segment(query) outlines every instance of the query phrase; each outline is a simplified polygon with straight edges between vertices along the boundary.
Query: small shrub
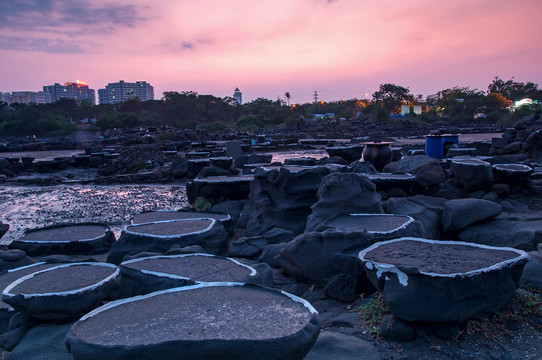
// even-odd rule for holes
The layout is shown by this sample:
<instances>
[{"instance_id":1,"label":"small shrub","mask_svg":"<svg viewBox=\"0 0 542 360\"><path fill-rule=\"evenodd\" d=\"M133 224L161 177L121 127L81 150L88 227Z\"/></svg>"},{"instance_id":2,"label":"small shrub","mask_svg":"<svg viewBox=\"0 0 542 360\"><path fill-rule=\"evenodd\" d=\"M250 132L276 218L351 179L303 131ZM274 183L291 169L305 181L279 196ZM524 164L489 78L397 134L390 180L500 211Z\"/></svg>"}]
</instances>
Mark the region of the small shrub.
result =
<instances>
[{"instance_id":1,"label":"small shrub","mask_svg":"<svg viewBox=\"0 0 542 360\"><path fill-rule=\"evenodd\" d=\"M202 197L198 197L194 203L195 204L190 204L190 208L195 211L206 211L210 209L212 205L211 204L209 201Z\"/></svg>"},{"instance_id":2,"label":"small shrub","mask_svg":"<svg viewBox=\"0 0 542 360\"><path fill-rule=\"evenodd\" d=\"M383 319L386 315L390 313L389 309L386 304L384 300L383 295L377 292L373 296L368 302L360 306L357 310L361 316L364 328L368 332L377 338L381 337L380 336L380 325Z\"/></svg>"}]
</instances>

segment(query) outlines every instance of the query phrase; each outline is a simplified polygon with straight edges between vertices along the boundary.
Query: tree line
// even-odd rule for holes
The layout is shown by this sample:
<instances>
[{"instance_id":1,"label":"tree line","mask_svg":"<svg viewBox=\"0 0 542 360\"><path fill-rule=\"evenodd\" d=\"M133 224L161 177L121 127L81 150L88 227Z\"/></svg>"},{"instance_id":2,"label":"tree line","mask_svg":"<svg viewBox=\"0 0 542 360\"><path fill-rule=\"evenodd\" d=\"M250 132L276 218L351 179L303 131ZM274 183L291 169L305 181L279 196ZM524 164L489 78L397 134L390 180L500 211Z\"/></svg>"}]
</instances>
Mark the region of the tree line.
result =
<instances>
[{"instance_id":1,"label":"tree line","mask_svg":"<svg viewBox=\"0 0 542 360\"><path fill-rule=\"evenodd\" d=\"M476 120L491 123L515 119L534 111L540 112L540 105L523 108L511 115L507 108L511 101L528 98L542 103L542 90L533 82L516 82L513 78L505 81L497 77L488 86L487 92L467 87L453 87L425 97L412 94L409 88L393 84L382 84L376 92L372 94L372 99L357 99L299 104L289 104L292 98L290 92L285 92L285 99L270 100L263 97L241 105L230 97L221 98L210 95L201 95L193 91L177 92L164 92L162 100L141 101L135 98L116 104L105 104L93 105L89 102L63 99L51 104L24 104L0 102L0 136L24 136L33 135L42 136L67 135L77 130L77 124L84 122L96 123L91 127L98 131L116 128L131 128L143 126L166 126L193 129L198 127L213 131L249 131L271 127L302 128L317 114L335 114L332 118L324 117L323 121L343 119L368 119L376 122L389 120L390 115L399 113L401 105L425 105L426 109L422 115L409 115L409 119L415 118L419 121L428 122L468 123Z\"/></svg>"}]
</instances>

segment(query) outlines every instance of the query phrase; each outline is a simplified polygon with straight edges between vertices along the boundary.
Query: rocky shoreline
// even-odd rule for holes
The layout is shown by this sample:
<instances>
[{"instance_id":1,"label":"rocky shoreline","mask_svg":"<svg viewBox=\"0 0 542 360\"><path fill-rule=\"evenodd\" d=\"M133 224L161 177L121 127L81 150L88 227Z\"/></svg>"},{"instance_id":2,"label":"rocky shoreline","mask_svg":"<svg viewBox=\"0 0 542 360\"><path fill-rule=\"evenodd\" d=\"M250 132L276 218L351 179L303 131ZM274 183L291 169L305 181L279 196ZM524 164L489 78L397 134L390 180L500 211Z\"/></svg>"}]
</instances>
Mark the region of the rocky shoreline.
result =
<instances>
[{"instance_id":1,"label":"rocky shoreline","mask_svg":"<svg viewBox=\"0 0 542 360\"><path fill-rule=\"evenodd\" d=\"M228 142L155 143L158 133L142 134L147 144L108 146L77 156L44 162L7 158L0 164L4 183L0 188L2 222L11 226L3 240L7 243L21 237L24 226L38 228L64 222L101 222L111 226L117 240L108 254L35 256L30 258L12 248L2 248L3 268L44 260L51 262L88 260L119 263L130 258L205 252L226 256L256 269L262 282L308 301L319 312L320 334L310 351L289 349L302 358L315 360L332 358L365 359L537 359L542 351L542 310L539 306L527 322L510 321L506 332L488 340L480 333L467 331L466 319L453 313L464 313L458 305L479 309L467 319L479 319L508 303L515 295L540 297L542 266L542 122L530 118L505 131L501 138L469 143L449 150L449 156L439 160L425 155L419 146L403 146L400 157L377 172L370 162L361 160L360 140L345 142L322 140L288 142L281 145L271 142L248 146L236 140ZM360 251L392 239L431 240L447 248L440 256L445 263L462 254L457 245L467 243L505 254L475 269L458 266L451 275L440 276L424 271L422 251L410 264L368 265L357 256ZM72 358L63 346L63 339L70 327L34 321L33 316L22 316L26 320L7 324L0 345L11 352L10 359L34 359L37 343L52 342L51 351L57 359ZM356 309L374 298L377 287L392 311L380 324L380 337L374 340ZM184 228L182 220L161 214L144 226L129 225L134 215L147 211L184 209L201 215ZM327 150L327 158L296 157L273 163L269 152L288 149ZM231 226L211 218L212 213L228 214ZM417 318L420 309L436 309L448 300L440 313L427 312ZM358 220L362 215L371 216L370 226ZM400 296L403 291L423 298L412 303L413 296ZM432 291L438 288L445 289L444 299ZM490 296L485 300L474 294L476 290ZM298 344L303 349L313 340L307 339ZM373 275L371 271L388 274L386 278ZM518 254L513 267L510 254ZM491 292L502 284L503 291ZM438 285L424 285L439 279ZM209 233L211 226L221 229Z\"/></svg>"}]
</instances>

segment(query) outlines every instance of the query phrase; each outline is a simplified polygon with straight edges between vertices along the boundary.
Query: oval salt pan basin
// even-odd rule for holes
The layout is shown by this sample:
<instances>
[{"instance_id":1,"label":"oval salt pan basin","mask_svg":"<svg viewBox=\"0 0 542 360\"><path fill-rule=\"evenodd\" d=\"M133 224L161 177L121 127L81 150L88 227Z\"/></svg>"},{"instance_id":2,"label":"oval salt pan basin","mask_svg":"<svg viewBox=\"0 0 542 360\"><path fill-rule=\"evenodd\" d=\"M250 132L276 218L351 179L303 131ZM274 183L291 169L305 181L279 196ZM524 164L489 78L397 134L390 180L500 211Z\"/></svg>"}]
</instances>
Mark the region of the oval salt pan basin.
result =
<instances>
[{"instance_id":1,"label":"oval salt pan basin","mask_svg":"<svg viewBox=\"0 0 542 360\"><path fill-rule=\"evenodd\" d=\"M110 360L127 359L149 360L210 359L303 359L315 342L320 330L318 314L308 302L293 295L272 289L237 283L213 283L171 289L109 303L84 316L72 326L66 338L66 343L75 360L106 359Z\"/></svg>"},{"instance_id":2,"label":"oval salt pan basin","mask_svg":"<svg viewBox=\"0 0 542 360\"><path fill-rule=\"evenodd\" d=\"M414 175L406 173L405 174L383 173L379 173L375 174L365 174L376 186L378 190L386 190L394 187L398 187L408 191L412 186L416 179Z\"/></svg>"},{"instance_id":3,"label":"oval salt pan basin","mask_svg":"<svg viewBox=\"0 0 542 360\"><path fill-rule=\"evenodd\" d=\"M118 287L119 269L114 265L106 263L70 263L35 272L16 280L5 288L2 295L2 300L18 311L35 318L47 321L67 321L75 319L95 308Z\"/></svg>"},{"instance_id":4,"label":"oval salt pan basin","mask_svg":"<svg viewBox=\"0 0 542 360\"><path fill-rule=\"evenodd\" d=\"M493 167L494 171L509 184L514 186L526 183L530 176L534 170L530 166L522 164L494 164Z\"/></svg>"},{"instance_id":5,"label":"oval salt pan basin","mask_svg":"<svg viewBox=\"0 0 542 360\"><path fill-rule=\"evenodd\" d=\"M336 228L336 229L345 231L361 230L366 229L368 233L379 234L390 234L406 228L410 224L414 223L414 219L407 215L385 214L351 214L347 215L341 215L326 221L324 225Z\"/></svg>"},{"instance_id":6,"label":"oval salt pan basin","mask_svg":"<svg viewBox=\"0 0 542 360\"><path fill-rule=\"evenodd\" d=\"M94 223L81 223L79 224L60 224L29 230L27 230L24 236L12 242L9 247L25 251L30 256L42 256L54 254L102 254L108 252L115 239L114 235L110 230L108 226L104 224Z\"/></svg>"},{"instance_id":7,"label":"oval salt pan basin","mask_svg":"<svg viewBox=\"0 0 542 360\"><path fill-rule=\"evenodd\" d=\"M159 221L163 221L185 219L212 218L221 222L231 236L233 233L233 223L231 217L227 214L212 212L181 211L173 211L159 210L157 211L150 211L134 215L131 222L133 224L139 224Z\"/></svg>"},{"instance_id":8,"label":"oval salt pan basin","mask_svg":"<svg viewBox=\"0 0 542 360\"><path fill-rule=\"evenodd\" d=\"M470 319L485 317L498 310L509 302L517 290L523 269L529 257L525 252L511 248L494 247L476 244L452 241L440 241L406 237L377 243L360 252L359 257L366 269L366 273L373 284L382 294L392 314L401 319L409 321L429 321L462 323Z\"/></svg>"},{"instance_id":9,"label":"oval salt pan basin","mask_svg":"<svg viewBox=\"0 0 542 360\"><path fill-rule=\"evenodd\" d=\"M109 263L120 264L126 255L135 255L144 252L150 252L165 253L173 247L183 247L193 245L199 245L204 248L206 253L218 254L222 253L226 250L229 237L227 232L221 222L210 218L198 218L194 219L184 219L164 221L130 225L124 228L118 240L113 245L107 259Z\"/></svg>"},{"instance_id":10,"label":"oval salt pan basin","mask_svg":"<svg viewBox=\"0 0 542 360\"><path fill-rule=\"evenodd\" d=\"M180 255L164 255L139 258L126 261L120 264L121 278L121 286L119 290L119 297L127 297L175 287L191 285L204 282L246 282L257 283L260 279L259 275L255 269L234 259L207 254L184 254Z\"/></svg>"},{"instance_id":11,"label":"oval salt pan basin","mask_svg":"<svg viewBox=\"0 0 542 360\"><path fill-rule=\"evenodd\" d=\"M163 211L159 210L157 211L153 211L145 212L138 214L134 215L132 219L132 224L139 224L151 222L172 220L185 219L209 218L213 218L222 222L231 220L230 216L227 214L208 212L180 211Z\"/></svg>"},{"instance_id":12,"label":"oval salt pan basin","mask_svg":"<svg viewBox=\"0 0 542 360\"><path fill-rule=\"evenodd\" d=\"M40 262L37 263L8 270L0 274L0 288L2 291L9 285L15 281L29 274L60 265L59 263L50 263ZM0 303L0 309L8 310L12 310L11 306L10 306L2 301Z\"/></svg>"}]
</instances>

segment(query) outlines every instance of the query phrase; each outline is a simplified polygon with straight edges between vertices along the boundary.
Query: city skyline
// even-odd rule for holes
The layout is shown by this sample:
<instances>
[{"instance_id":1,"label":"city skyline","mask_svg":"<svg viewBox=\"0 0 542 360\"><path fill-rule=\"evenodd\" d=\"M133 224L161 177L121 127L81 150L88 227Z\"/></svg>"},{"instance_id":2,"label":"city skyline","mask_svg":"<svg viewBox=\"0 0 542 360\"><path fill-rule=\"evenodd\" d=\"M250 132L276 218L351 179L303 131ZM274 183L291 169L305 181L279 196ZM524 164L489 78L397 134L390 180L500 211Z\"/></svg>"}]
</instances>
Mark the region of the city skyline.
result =
<instances>
[{"instance_id":1,"label":"city skyline","mask_svg":"<svg viewBox=\"0 0 542 360\"><path fill-rule=\"evenodd\" d=\"M260 97L275 99L289 91L292 103L310 103L315 90L322 101L370 97L380 84L391 83L410 88L411 93L427 95L456 86L467 86L485 91L495 76L508 80L542 82L542 50L539 46L538 18L542 12L542 3L535 0L506 1L502 0L458 0L452 3L438 3L428 0L401 2L394 0L313 0L257 2L247 0L183 2L170 0L154 4L141 0L119 0L113 4L102 0L73 2L69 0L27 1L4 0L0 5L0 59L0 92L40 91L43 85L79 79L98 89L113 81L146 81L154 85L155 99L160 99L164 91L194 91L219 97L232 96L236 86L243 92L243 103Z\"/></svg>"}]
</instances>

